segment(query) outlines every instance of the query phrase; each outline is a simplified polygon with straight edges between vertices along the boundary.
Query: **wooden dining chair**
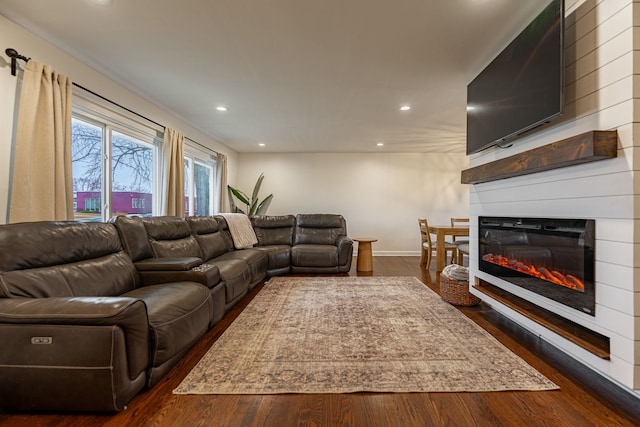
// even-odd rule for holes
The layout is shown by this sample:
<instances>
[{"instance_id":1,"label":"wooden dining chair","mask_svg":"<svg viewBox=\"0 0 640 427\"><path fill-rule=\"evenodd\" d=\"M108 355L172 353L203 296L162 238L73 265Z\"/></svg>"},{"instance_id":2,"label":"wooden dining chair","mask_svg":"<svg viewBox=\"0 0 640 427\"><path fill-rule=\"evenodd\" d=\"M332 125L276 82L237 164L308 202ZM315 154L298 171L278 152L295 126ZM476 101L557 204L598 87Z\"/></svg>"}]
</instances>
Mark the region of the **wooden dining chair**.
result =
<instances>
[{"instance_id":1,"label":"wooden dining chair","mask_svg":"<svg viewBox=\"0 0 640 427\"><path fill-rule=\"evenodd\" d=\"M437 251L436 243L432 241L431 235L428 230L428 224L427 220L423 218L419 218L418 220L421 238L421 256L420 265L424 265L428 269L429 269L433 253ZM445 242L445 257L449 257L447 253L451 253L451 257L452 263L457 256L457 246L449 242ZM447 263L445 258L445 265Z\"/></svg>"},{"instance_id":2,"label":"wooden dining chair","mask_svg":"<svg viewBox=\"0 0 640 427\"><path fill-rule=\"evenodd\" d=\"M452 242L457 248L457 261L456 261L458 265L463 265L464 259L464 255L469 255L469 238L467 237L453 236ZM452 228L453 227L463 225L469 225L469 218L455 218L450 218Z\"/></svg>"},{"instance_id":3,"label":"wooden dining chair","mask_svg":"<svg viewBox=\"0 0 640 427\"><path fill-rule=\"evenodd\" d=\"M470 222L470 219L468 218L458 218L452 217L451 216L450 221L452 227L459 226L468 226Z\"/></svg>"}]
</instances>

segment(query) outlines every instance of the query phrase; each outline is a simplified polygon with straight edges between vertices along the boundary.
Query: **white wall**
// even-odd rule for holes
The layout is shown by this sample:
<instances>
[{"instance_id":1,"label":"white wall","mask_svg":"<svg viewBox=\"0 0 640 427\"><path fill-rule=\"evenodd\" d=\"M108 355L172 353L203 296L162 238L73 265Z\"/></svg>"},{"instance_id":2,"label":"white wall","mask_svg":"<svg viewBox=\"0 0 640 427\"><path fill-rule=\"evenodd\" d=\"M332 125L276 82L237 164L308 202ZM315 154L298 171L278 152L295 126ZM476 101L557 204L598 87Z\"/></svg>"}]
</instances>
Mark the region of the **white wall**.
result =
<instances>
[{"instance_id":1,"label":"white wall","mask_svg":"<svg viewBox=\"0 0 640 427\"><path fill-rule=\"evenodd\" d=\"M448 223L451 216L463 217L468 216L468 186L460 183L460 172L468 166L465 154L404 153L276 154L251 154L239 153L238 187L250 195L257 178L263 171L265 175L260 196L264 197L273 192L274 198L268 213L272 215L306 213L340 213L346 218L349 235L353 237L371 237L379 239L373 246L374 255L419 255L420 241L417 217L426 217L432 223Z\"/></svg>"},{"instance_id":2,"label":"white wall","mask_svg":"<svg viewBox=\"0 0 640 427\"><path fill-rule=\"evenodd\" d=\"M0 15L0 39L3 43L0 59L0 137L0 224L6 222L8 206L14 113L19 79L10 74L10 60L4 53L5 48L13 48L25 56L33 58L39 62L51 65L56 71L69 77L75 82L115 102L165 126L175 128L190 138L216 151L228 155L229 183L235 180L237 169L237 158L236 153L188 124L156 106L125 87L113 81L44 40ZM24 67L24 62L18 61L20 67Z\"/></svg>"},{"instance_id":3,"label":"white wall","mask_svg":"<svg viewBox=\"0 0 640 427\"><path fill-rule=\"evenodd\" d=\"M619 136L618 157L614 159L470 186L470 207L474 233L477 216L483 215L576 218L596 219L596 316L592 317L538 296L478 271L477 242L472 239L470 264L472 277L479 277L611 338L611 361L602 360L498 305L496 307L587 365L630 389L640 389L640 287L635 280L640 259L638 255L637 180L634 175L637 151L633 148L638 139L633 136L638 131L634 71L640 70L634 43L638 18L637 4L631 0L588 0L580 3L568 2L573 7L566 20L565 109L563 117L551 126L527 138L516 141L511 149L495 149L473 156L470 163L475 166L518 153L591 130L617 130ZM490 298L477 294L489 302Z\"/></svg>"}]
</instances>

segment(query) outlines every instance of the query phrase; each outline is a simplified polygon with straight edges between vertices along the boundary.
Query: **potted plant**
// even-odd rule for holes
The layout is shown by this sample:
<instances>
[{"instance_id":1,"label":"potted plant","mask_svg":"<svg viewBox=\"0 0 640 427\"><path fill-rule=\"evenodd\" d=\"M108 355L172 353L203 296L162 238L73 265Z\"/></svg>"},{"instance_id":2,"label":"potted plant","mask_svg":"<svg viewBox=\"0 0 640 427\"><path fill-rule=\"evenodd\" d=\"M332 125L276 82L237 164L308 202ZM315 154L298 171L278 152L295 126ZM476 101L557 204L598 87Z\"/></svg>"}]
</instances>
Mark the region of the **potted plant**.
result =
<instances>
[{"instance_id":1,"label":"potted plant","mask_svg":"<svg viewBox=\"0 0 640 427\"><path fill-rule=\"evenodd\" d=\"M242 191L229 185L228 184L228 189L231 211L235 213L246 213L248 216L261 215L265 214L273 198L273 194L270 194L261 201L259 200L258 195L264 176L263 172L259 177L254 187L251 198L250 198ZM234 197L240 202L246 206L246 211L244 211L237 206L234 200Z\"/></svg>"}]
</instances>

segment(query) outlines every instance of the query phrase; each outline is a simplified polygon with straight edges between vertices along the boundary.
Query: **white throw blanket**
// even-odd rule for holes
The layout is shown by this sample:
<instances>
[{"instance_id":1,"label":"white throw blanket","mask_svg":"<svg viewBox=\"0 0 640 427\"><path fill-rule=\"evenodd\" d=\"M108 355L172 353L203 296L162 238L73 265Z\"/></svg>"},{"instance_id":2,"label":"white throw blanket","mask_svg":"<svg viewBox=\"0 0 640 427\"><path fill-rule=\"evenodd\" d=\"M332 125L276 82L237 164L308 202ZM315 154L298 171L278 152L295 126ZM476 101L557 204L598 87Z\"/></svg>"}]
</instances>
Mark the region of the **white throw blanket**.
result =
<instances>
[{"instance_id":1,"label":"white throw blanket","mask_svg":"<svg viewBox=\"0 0 640 427\"><path fill-rule=\"evenodd\" d=\"M236 249L241 249L253 247L258 241L250 221L247 215L240 213L221 213L220 215L224 217L228 225L230 233Z\"/></svg>"}]
</instances>

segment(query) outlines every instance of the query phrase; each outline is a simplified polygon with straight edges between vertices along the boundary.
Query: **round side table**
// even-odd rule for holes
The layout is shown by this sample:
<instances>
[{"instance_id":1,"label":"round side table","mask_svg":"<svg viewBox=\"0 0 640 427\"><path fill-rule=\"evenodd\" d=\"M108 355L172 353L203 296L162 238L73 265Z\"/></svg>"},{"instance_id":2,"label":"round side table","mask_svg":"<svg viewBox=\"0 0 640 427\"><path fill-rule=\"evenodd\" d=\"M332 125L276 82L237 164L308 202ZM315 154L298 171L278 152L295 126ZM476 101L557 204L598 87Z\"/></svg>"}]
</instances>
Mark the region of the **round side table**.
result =
<instances>
[{"instance_id":1,"label":"round side table","mask_svg":"<svg viewBox=\"0 0 640 427\"><path fill-rule=\"evenodd\" d=\"M370 238L354 238L353 240L358 242L357 263L357 272L373 272L372 246L372 242L376 242L378 239Z\"/></svg>"}]
</instances>

